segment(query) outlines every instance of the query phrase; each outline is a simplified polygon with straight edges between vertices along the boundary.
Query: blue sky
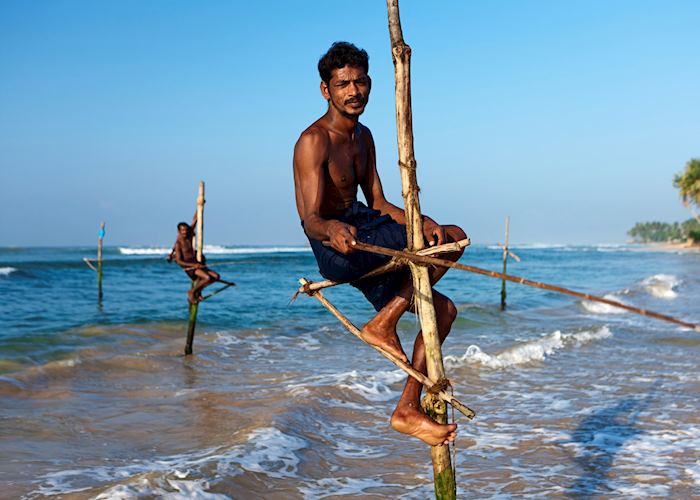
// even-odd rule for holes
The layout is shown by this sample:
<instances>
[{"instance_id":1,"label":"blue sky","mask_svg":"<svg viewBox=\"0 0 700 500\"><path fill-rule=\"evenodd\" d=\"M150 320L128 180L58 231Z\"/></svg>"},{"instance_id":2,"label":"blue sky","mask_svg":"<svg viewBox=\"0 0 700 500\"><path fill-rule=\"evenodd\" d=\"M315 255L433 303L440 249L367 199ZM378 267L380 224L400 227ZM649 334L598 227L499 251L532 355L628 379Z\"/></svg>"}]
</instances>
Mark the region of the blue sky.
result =
<instances>
[{"instance_id":1,"label":"blue sky","mask_svg":"<svg viewBox=\"0 0 700 500\"><path fill-rule=\"evenodd\" d=\"M107 244L169 245L176 237L175 223L192 217L199 179L207 181L206 240L216 244L305 244L295 211L291 165L292 149L299 133L326 110L319 92L316 61L334 40L349 40L369 51L373 91L363 122L372 129L377 145L379 170L389 199L401 205L395 129L393 79L385 5L382 0L349 2L115 1L2 1L0 7L0 196L2 200L0 245L94 245L100 220L107 221ZM650 220L680 221L688 218L671 180L689 158L700 156L700 70L699 3L694 1L515 1L425 2L401 1L404 36L412 48L414 128L423 211L441 222L461 224L477 244L502 240L504 217L510 214L512 242L621 243L634 222Z\"/></svg>"}]
</instances>

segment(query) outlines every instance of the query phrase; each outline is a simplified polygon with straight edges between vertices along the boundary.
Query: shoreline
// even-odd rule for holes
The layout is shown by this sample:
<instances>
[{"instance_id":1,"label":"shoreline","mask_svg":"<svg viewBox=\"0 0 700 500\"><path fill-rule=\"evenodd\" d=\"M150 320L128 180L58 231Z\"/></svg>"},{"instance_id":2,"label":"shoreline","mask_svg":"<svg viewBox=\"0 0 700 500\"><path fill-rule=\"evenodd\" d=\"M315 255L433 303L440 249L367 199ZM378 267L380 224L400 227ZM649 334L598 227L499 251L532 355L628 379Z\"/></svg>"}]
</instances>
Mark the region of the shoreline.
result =
<instances>
[{"instance_id":1,"label":"shoreline","mask_svg":"<svg viewBox=\"0 0 700 500\"><path fill-rule=\"evenodd\" d=\"M695 253L700 253L700 244L691 244L686 242L680 243L654 242L648 243L631 243L631 245L636 246L641 250L660 252L672 252Z\"/></svg>"}]
</instances>

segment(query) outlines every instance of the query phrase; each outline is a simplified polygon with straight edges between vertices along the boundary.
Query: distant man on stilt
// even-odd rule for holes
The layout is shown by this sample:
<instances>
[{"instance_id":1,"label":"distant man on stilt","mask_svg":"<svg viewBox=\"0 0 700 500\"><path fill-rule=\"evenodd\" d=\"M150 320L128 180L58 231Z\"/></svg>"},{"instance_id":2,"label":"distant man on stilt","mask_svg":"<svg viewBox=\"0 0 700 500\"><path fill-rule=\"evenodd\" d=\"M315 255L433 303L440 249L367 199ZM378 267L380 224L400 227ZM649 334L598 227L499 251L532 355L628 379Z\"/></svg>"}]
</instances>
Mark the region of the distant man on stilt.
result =
<instances>
[{"instance_id":1,"label":"distant man on stilt","mask_svg":"<svg viewBox=\"0 0 700 500\"><path fill-rule=\"evenodd\" d=\"M174 260L186 273L194 283L193 287L188 291L188 301L193 304L201 300L201 291L206 287L220 280L220 275L216 272L206 267L206 260L203 254L202 257L203 263L198 262L196 256L196 252L193 247L192 242L194 231L197 221L197 215L196 212L190 225L185 222L178 223L178 236L175 244L168 258L168 262Z\"/></svg>"},{"instance_id":2,"label":"distant man on stilt","mask_svg":"<svg viewBox=\"0 0 700 500\"><path fill-rule=\"evenodd\" d=\"M379 313L362 328L362 339L408 362L396 331L396 326L403 313L412 309L413 288L410 273L405 269L358 281L361 276L387 262L389 257L355 250L352 245L357 241L403 250L407 245L404 211L386 200L376 166L375 146L370 130L358 121L367 104L371 87L371 80L368 74L368 54L348 42L335 42L319 61L320 91L329 106L326 113L303 132L295 146L293 164L297 210L322 274L326 279L349 282L361 291ZM431 445L452 442L456 436L456 424L439 424L423 413L420 407L421 384L410 376L391 419L391 426L397 431L414 436ZM461 240L467 237L462 229L453 225L441 226L425 215L423 225L424 237L430 246ZM457 315L457 309L449 298L434 290L433 295L441 343L446 338ZM412 364L415 369L426 373L425 351L420 331L414 343ZM431 280L434 284L445 274L446 268L431 269ZM443 255L445 259L457 261L463 252L459 251ZM358 186L362 189L367 205L357 200ZM331 247L324 246L323 241L329 241Z\"/></svg>"}]
</instances>

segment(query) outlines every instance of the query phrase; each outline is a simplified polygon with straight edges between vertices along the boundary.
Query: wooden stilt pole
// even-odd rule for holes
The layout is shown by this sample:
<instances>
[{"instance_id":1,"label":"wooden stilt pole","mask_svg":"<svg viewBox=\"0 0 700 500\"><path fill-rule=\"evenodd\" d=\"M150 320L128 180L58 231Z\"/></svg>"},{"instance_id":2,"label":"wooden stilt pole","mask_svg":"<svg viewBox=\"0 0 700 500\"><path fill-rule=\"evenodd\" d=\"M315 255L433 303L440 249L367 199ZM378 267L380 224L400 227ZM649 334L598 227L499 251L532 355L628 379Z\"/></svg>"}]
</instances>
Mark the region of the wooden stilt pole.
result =
<instances>
[{"instance_id":1,"label":"wooden stilt pole","mask_svg":"<svg viewBox=\"0 0 700 500\"><path fill-rule=\"evenodd\" d=\"M199 191L197 201L197 212L196 247L197 262L202 263L203 259L203 214L205 199L205 186L203 181L199 182ZM195 302L194 304L190 303L189 308L189 316L187 336L185 351L185 355L191 355L196 325L199 303ZM193 281L192 287L196 286L196 281Z\"/></svg>"},{"instance_id":2,"label":"wooden stilt pole","mask_svg":"<svg viewBox=\"0 0 700 500\"><path fill-rule=\"evenodd\" d=\"M105 222L101 222L100 227L98 234L97 262L97 270L98 292L98 302L101 302L103 297L102 281L103 277L102 265L103 259L103 239L105 235Z\"/></svg>"},{"instance_id":3,"label":"wooden stilt pole","mask_svg":"<svg viewBox=\"0 0 700 500\"><path fill-rule=\"evenodd\" d=\"M505 275L507 271L508 246L509 240L509 216L507 216L505 222L505 241L503 249L503 274ZM502 280L501 295L501 310L506 310L506 280L504 279Z\"/></svg>"},{"instance_id":4,"label":"wooden stilt pole","mask_svg":"<svg viewBox=\"0 0 700 500\"><path fill-rule=\"evenodd\" d=\"M402 193L404 198L408 246L410 251L416 252L424 247L423 225L419 201L413 139L411 97L410 66L411 48L404 42L400 20L398 0L387 0L387 6L392 55L395 71L395 83L398 153L402 184ZM424 343L428 375L430 379L440 381L445 378L440 342L428 268L411 262L409 266L412 272L416 310L420 319ZM456 499L456 485L448 445L438 445L431 448L434 477L435 494L437 499ZM425 397L433 399L424 406L436 421L443 424L447 422L447 407L438 399L429 395Z\"/></svg>"}]
</instances>

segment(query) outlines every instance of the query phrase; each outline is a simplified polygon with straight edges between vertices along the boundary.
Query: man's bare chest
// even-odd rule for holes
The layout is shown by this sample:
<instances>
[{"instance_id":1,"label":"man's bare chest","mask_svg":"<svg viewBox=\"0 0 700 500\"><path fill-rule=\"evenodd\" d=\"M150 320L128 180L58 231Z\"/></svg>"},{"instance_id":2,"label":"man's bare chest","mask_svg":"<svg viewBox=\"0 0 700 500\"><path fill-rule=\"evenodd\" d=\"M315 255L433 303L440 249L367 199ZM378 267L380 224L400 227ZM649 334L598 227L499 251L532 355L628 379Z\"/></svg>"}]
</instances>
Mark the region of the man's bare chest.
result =
<instances>
[{"instance_id":1,"label":"man's bare chest","mask_svg":"<svg viewBox=\"0 0 700 500\"><path fill-rule=\"evenodd\" d=\"M183 257L187 260L194 258L195 254L194 250L192 246L191 242L184 239L180 241L180 249Z\"/></svg>"},{"instance_id":2,"label":"man's bare chest","mask_svg":"<svg viewBox=\"0 0 700 500\"><path fill-rule=\"evenodd\" d=\"M333 185L342 190L344 188L353 188L360 184L365 177L368 167L368 157L366 149L358 144L347 143L343 144L334 144L329 155L327 173Z\"/></svg>"}]
</instances>

